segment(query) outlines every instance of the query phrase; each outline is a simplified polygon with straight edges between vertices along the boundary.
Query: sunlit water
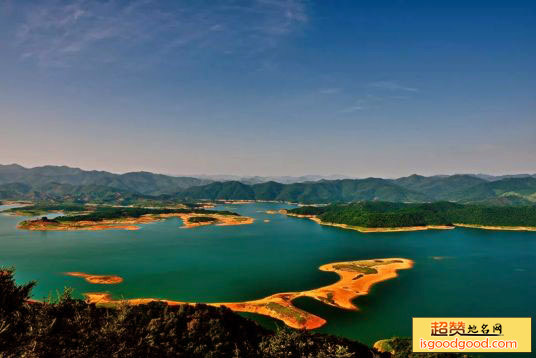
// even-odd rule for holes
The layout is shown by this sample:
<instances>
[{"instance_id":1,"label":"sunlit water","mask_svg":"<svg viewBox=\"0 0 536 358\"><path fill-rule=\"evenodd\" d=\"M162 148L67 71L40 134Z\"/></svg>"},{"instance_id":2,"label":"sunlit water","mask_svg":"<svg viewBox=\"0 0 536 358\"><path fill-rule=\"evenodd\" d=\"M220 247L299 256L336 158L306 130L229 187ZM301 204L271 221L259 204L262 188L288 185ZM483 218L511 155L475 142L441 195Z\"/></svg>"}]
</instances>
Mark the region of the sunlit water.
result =
<instances>
[{"instance_id":1,"label":"sunlit water","mask_svg":"<svg viewBox=\"0 0 536 358\"><path fill-rule=\"evenodd\" d=\"M336 282L337 275L317 270L320 265L332 262L375 258L404 257L415 261L414 269L399 272L401 277L375 285L369 295L355 300L360 309L356 312L337 309L307 298L294 301L297 305L328 320L328 324L317 331L345 336L369 344L386 337L411 335L411 316L462 317L533 316L536 310L536 233L518 232L504 232L464 229L415 232L362 234L354 231L322 226L308 220L263 213L267 211L291 207L283 204L259 203L218 207L254 217L257 221L251 225L219 227L210 226L181 230L179 218L145 225L138 231L29 232L16 229L16 224L25 218L0 215L0 266L16 266L16 280L21 283L31 280L39 281L33 293L35 299L41 299L67 286L73 287L78 297L84 292L109 291L117 298L153 297L196 302L242 301L260 298L277 292L307 290ZM92 285L79 278L64 276L65 271L120 275L125 281L118 285ZM265 325L274 327L274 320L249 314ZM513 357L527 357L531 354L514 354Z\"/></svg>"}]
</instances>

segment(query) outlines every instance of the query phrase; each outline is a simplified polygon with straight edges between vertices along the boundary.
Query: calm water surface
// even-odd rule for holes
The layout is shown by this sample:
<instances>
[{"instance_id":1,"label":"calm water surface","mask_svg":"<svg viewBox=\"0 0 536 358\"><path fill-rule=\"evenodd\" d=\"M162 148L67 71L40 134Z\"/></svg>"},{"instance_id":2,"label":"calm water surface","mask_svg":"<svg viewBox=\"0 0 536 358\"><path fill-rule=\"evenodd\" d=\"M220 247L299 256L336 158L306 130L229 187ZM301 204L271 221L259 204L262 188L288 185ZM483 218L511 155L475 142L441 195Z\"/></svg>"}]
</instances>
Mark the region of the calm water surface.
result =
<instances>
[{"instance_id":1,"label":"calm water surface","mask_svg":"<svg viewBox=\"0 0 536 358\"><path fill-rule=\"evenodd\" d=\"M34 290L34 298L41 299L67 286L73 287L77 295L90 291L108 291L118 298L154 297L198 302L238 301L255 299L279 292L312 289L335 282L337 275L317 270L320 265L337 261L395 257L409 258L415 261L414 269L399 272L401 277L375 285L370 294L355 300L361 310L353 312L336 309L307 298L294 301L298 306L327 319L329 323L318 331L341 335L370 344L380 339L393 336L411 336L411 316L461 317L466 316L533 316L536 310L536 233L491 231L464 229L399 233L366 234L320 225L308 220L265 214L264 211L291 207L283 204L259 203L217 207L257 218L253 225L180 229L181 221L176 219L145 225L138 231L27 232L16 229L17 223L25 218L0 215L0 266L16 266L16 280L21 283L37 279L38 285ZM113 274L123 276L124 282L118 285L92 285L81 279L62 275L67 271L79 271L94 274ZM248 314L268 326L276 325L271 319ZM514 354L513 357L527 357L531 354ZM493 357L505 357L494 353Z\"/></svg>"}]
</instances>

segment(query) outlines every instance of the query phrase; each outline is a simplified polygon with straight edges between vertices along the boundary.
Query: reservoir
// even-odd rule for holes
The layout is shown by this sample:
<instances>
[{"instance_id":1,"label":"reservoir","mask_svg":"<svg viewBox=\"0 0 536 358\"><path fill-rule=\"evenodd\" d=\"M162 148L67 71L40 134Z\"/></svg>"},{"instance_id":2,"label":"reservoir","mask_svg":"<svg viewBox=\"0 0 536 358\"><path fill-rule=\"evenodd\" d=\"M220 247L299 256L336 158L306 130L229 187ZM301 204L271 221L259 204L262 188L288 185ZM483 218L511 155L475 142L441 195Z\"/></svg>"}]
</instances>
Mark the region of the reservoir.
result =
<instances>
[{"instance_id":1,"label":"reservoir","mask_svg":"<svg viewBox=\"0 0 536 358\"><path fill-rule=\"evenodd\" d=\"M445 230L367 234L318 224L310 220L264 213L268 210L288 209L292 205L268 203L217 206L216 210L230 210L256 219L254 224L235 226L207 226L182 230L180 220L172 218L165 221L141 225L141 230L74 231L42 232L18 230L16 226L24 217L0 215L0 266L16 266L16 282L38 281L33 293L33 299L42 299L62 291L65 286L74 288L77 298L85 292L110 292L115 299L147 297L196 302L228 302L258 299L279 292L308 290L337 282L337 274L317 270L319 266L332 262L397 257L412 259L415 263L412 269L398 271L400 277L376 284L369 294L355 299L359 311L347 311L328 306L308 298L299 298L294 304L327 320L327 324L316 331L343 336L369 344L381 339L396 336L411 336L411 317L531 317L536 310L536 232L493 231L461 228ZM120 276L125 280L117 285L94 285L80 278L63 275L71 271ZM269 327L284 326L281 322L251 314L246 315ZM529 353L510 355L514 357L530 357ZM507 357L496 353L492 357Z\"/></svg>"}]
</instances>

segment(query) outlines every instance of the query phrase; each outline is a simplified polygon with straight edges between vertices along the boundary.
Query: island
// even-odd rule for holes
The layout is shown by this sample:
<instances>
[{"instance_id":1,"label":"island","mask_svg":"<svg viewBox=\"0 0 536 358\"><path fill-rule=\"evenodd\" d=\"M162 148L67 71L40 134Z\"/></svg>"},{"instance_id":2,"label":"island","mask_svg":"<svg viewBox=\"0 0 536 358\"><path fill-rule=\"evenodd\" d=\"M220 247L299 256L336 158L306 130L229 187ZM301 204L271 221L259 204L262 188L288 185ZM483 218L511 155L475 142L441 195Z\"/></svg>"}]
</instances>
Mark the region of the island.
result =
<instances>
[{"instance_id":1,"label":"island","mask_svg":"<svg viewBox=\"0 0 536 358\"><path fill-rule=\"evenodd\" d=\"M414 265L412 260L400 258L389 258L387 259L378 259L342 262L333 263L324 265L318 268L322 271L337 273L339 277L338 281L330 285L306 291L277 293L257 300L241 302L206 303L212 306L225 306L234 311L255 313L271 317L282 321L290 327L300 329L315 329L324 325L326 320L296 307L291 302L297 298L302 297L309 297L332 306L353 311L358 309L352 301L357 297L368 294L370 287L377 283L397 277L397 270L409 269ZM105 292L91 292L83 294L89 303L102 304L107 306L120 304L124 302L135 305L144 304L155 301L160 301L172 306L191 303L187 302L150 298L142 298L123 300L114 300L110 294Z\"/></svg>"},{"instance_id":2,"label":"island","mask_svg":"<svg viewBox=\"0 0 536 358\"><path fill-rule=\"evenodd\" d=\"M42 231L100 230L120 229L125 230L139 230L139 224L145 224L173 217L181 218L184 228L190 228L205 225L216 225L221 226L250 224L254 222L253 218L241 216L235 212L209 210L193 208L144 208L98 206L92 207L84 206L84 212L80 212L76 215L66 215L50 219L44 216L39 219L22 221L18 226L19 229ZM36 208L24 209L38 212ZM58 208L57 211L64 211Z\"/></svg>"},{"instance_id":3,"label":"island","mask_svg":"<svg viewBox=\"0 0 536 358\"><path fill-rule=\"evenodd\" d=\"M122 282L123 282L123 278L119 276L113 275L94 275L81 272L66 272L65 275L84 278L87 282L94 284L118 284Z\"/></svg>"},{"instance_id":4,"label":"island","mask_svg":"<svg viewBox=\"0 0 536 358\"><path fill-rule=\"evenodd\" d=\"M310 219L322 225L332 226L359 231L364 233L430 230L447 230L459 227L494 230L527 231L536 231L536 206L492 206L472 204L466 205L448 202L423 203L419 204L409 203L374 202L359 202L346 204L333 204L325 206L306 206L279 212L290 216Z\"/></svg>"}]
</instances>

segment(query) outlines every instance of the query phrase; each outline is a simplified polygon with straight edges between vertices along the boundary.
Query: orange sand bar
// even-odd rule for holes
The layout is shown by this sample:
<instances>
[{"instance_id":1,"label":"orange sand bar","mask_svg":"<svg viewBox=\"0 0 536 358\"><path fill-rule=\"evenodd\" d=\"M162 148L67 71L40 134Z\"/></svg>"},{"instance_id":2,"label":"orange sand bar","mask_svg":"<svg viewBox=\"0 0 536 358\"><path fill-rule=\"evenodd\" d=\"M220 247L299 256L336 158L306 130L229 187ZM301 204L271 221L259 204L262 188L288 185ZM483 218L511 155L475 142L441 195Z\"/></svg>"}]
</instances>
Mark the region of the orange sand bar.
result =
<instances>
[{"instance_id":1,"label":"orange sand bar","mask_svg":"<svg viewBox=\"0 0 536 358\"><path fill-rule=\"evenodd\" d=\"M282 321L289 326L298 329L313 329L321 327L326 323L324 319L296 307L292 304L293 300L299 297L307 296L333 306L350 310L358 309L352 302L356 297L367 294L371 286L379 282L395 278L398 270L411 268L414 264L411 260L399 258L392 258L388 259L382 259L342 262L334 263L321 266L319 270L338 273L340 280L333 284L316 289L306 291L279 293L257 300L241 302L215 303L207 303L213 306L225 306L234 311L255 313L265 315ZM125 301L113 300L108 293L86 293L85 295L89 303L104 304L117 304L124 302L131 304L143 304L153 301L161 301L171 305L187 304L186 302L154 299L150 298L140 299L130 299Z\"/></svg>"},{"instance_id":2,"label":"orange sand bar","mask_svg":"<svg viewBox=\"0 0 536 358\"><path fill-rule=\"evenodd\" d=\"M85 273L79 272L66 272L65 275L84 278L87 282L94 284L118 284L122 282L123 282L123 278L119 276L111 275L93 275Z\"/></svg>"}]
</instances>

